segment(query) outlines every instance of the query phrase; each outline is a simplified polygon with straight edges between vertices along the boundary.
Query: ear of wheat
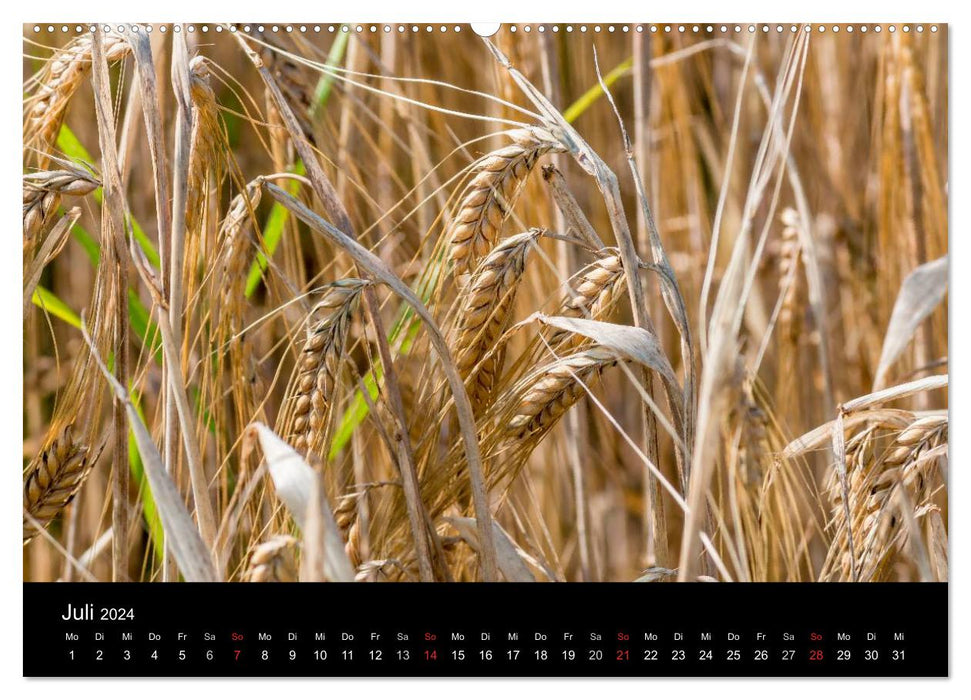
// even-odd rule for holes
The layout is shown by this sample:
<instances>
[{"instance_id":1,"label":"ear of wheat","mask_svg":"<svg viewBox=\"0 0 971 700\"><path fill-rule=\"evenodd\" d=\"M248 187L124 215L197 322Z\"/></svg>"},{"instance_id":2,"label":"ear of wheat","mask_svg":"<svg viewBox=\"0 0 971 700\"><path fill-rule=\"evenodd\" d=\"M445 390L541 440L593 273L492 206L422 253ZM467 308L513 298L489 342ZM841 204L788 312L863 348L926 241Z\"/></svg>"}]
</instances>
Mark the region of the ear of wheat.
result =
<instances>
[{"instance_id":1,"label":"ear of wheat","mask_svg":"<svg viewBox=\"0 0 971 700\"><path fill-rule=\"evenodd\" d=\"M295 388L291 398L292 404L292 414L289 432L294 449L304 454L321 450L323 445L328 405L332 401L337 379L339 367L352 317L361 293L368 282L350 277L332 285L323 299L315 306L310 315L307 338L300 356Z\"/></svg>"},{"instance_id":2,"label":"ear of wheat","mask_svg":"<svg viewBox=\"0 0 971 700\"><path fill-rule=\"evenodd\" d=\"M358 567L361 563L360 547L361 541L361 522L358 509L360 499L364 497L366 493L352 493L344 496L340 499L334 513L336 522L344 537L345 543L345 552L354 567Z\"/></svg>"},{"instance_id":3,"label":"ear of wheat","mask_svg":"<svg viewBox=\"0 0 971 700\"><path fill-rule=\"evenodd\" d=\"M261 200L262 188L260 180L248 184L245 189L233 198L220 226L219 239L222 248L219 279L214 280L221 300L216 310L221 319L231 309L238 309L245 289L247 254L249 250L246 229Z\"/></svg>"},{"instance_id":4,"label":"ear of wheat","mask_svg":"<svg viewBox=\"0 0 971 700\"><path fill-rule=\"evenodd\" d=\"M587 318L604 321L608 320L619 299L623 296L626 286L626 278L620 257L615 251L606 251L582 273L575 287L575 294L565 301L558 314L564 316L578 318ZM558 329L550 337L549 343L555 349L561 346L568 341L570 348L575 349L585 342L585 337Z\"/></svg>"},{"instance_id":5,"label":"ear of wheat","mask_svg":"<svg viewBox=\"0 0 971 700\"><path fill-rule=\"evenodd\" d=\"M617 356L611 351L598 347L559 359L537 370L523 381L526 390L521 392L514 413L505 430L508 437L532 442L541 438L586 392L584 386L604 369L617 363Z\"/></svg>"},{"instance_id":6,"label":"ear of wheat","mask_svg":"<svg viewBox=\"0 0 971 700\"><path fill-rule=\"evenodd\" d=\"M495 347L497 340L509 324L518 286L524 271L527 257L541 231L533 230L506 239L486 256L475 272L464 302L459 313L458 332L455 342L456 364L467 385L473 408L478 414L490 403L497 376L501 369L504 352L502 348Z\"/></svg>"},{"instance_id":7,"label":"ear of wheat","mask_svg":"<svg viewBox=\"0 0 971 700\"><path fill-rule=\"evenodd\" d=\"M297 562L298 541L294 537L287 535L276 535L255 547L250 556L248 566L242 577L243 581L256 583L265 582L297 582L299 569Z\"/></svg>"},{"instance_id":8,"label":"ear of wheat","mask_svg":"<svg viewBox=\"0 0 971 700\"><path fill-rule=\"evenodd\" d=\"M35 172L23 176L23 226L24 246L33 245L38 234L50 220L60 204L62 197L67 196L81 197L90 193L102 184L94 176L82 169L69 167L64 163L62 169Z\"/></svg>"},{"instance_id":9,"label":"ear of wheat","mask_svg":"<svg viewBox=\"0 0 971 700\"><path fill-rule=\"evenodd\" d=\"M206 59L198 55L189 62L189 94L195 113L192 126L186 195L186 229L191 232L198 230L210 188L208 180L218 160L214 155L219 135L219 126L217 105L214 91L210 85L209 72Z\"/></svg>"},{"instance_id":10,"label":"ear of wheat","mask_svg":"<svg viewBox=\"0 0 971 700\"><path fill-rule=\"evenodd\" d=\"M741 438L739 448L739 459L742 481L747 489L758 489L763 482L765 455L772 452L768 441L769 417L757 399L751 380L744 380L739 406L741 425Z\"/></svg>"},{"instance_id":11,"label":"ear of wheat","mask_svg":"<svg viewBox=\"0 0 971 700\"><path fill-rule=\"evenodd\" d=\"M25 128L25 143L43 153L49 152L56 140L69 103L92 65L92 36L84 35L58 51L50 60L39 78L40 83L30 101ZM110 64L125 57L130 51L130 44L117 34L110 33L103 35L104 56Z\"/></svg>"},{"instance_id":12,"label":"ear of wheat","mask_svg":"<svg viewBox=\"0 0 971 700\"><path fill-rule=\"evenodd\" d=\"M451 244L450 255L456 274L462 274L472 269L496 244L504 222L519 196L529 175L541 155L562 150L562 146L546 131L537 127L509 132L513 144L487 154L472 169L473 175L452 226L449 237Z\"/></svg>"},{"instance_id":13,"label":"ear of wheat","mask_svg":"<svg viewBox=\"0 0 971 700\"><path fill-rule=\"evenodd\" d=\"M946 442L948 425L946 416L933 415L915 419L895 436L892 442L881 452L874 454L878 449L877 429L874 425L852 437L847 443L850 513L857 578L863 581L881 580L887 575L886 566L901 545L899 538L901 519L898 514L899 505L894 498L896 489L904 489L910 503L916 508L922 505L926 497L925 480L934 461L922 459L922 455L931 448ZM835 503L834 511L841 575L844 580L851 580L853 567L848 546L848 535L839 483L833 476L829 487Z\"/></svg>"},{"instance_id":14,"label":"ear of wheat","mask_svg":"<svg viewBox=\"0 0 971 700\"><path fill-rule=\"evenodd\" d=\"M34 460L28 468L24 481L23 498L24 512L30 515L34 522L24 516L23 531L23 540L26 545L38 532L38 526L46 528L50 523L73 499L91 469L90 448L77 440L73 432L73 426L68 424Z\"/></svg>"},{"instance_id":15,"label":"ear of wheat","mask_svg":"<svg viewBox=\"0 0 971 700\"><path fill-rule=\"evenodd\" d=\"M219 349L220 361L212 365L214 371L239 379L230 383L240 430L251 422L265 394L259 387L261 376L252 338L244 332L245 292L248 265L252 248L251 226L262 195L261 180L255 180L233 198L220 225L218 235L218 257L211 280L212 345ZM213 384L220 385L220 377L213 377Z\"/></svg>"}]
</instances>

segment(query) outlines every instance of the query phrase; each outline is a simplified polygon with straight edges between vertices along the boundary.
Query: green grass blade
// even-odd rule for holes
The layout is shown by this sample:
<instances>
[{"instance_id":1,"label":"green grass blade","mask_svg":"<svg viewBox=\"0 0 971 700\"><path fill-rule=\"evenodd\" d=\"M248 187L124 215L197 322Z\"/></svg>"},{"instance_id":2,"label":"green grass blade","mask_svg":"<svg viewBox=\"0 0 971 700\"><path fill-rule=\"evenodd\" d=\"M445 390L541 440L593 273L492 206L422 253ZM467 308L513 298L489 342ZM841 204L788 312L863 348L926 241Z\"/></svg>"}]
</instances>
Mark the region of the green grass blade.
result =
<instances>
[{"instance_id":1,"label":"green grass blade","mask_svg":"<svg viewBox=\"0 0 971 700\"><path fill-rule=\"evenodd\" d=\"M164 549L164 530L144 472L144 468L133 432L129 431L128 440L128 453L130 470L137 486L142 505L143 518L153 546L154 554L157 563L162 564ZM140 404L140 394L131 390L130 395L135 409L144 421L145 417Z\"/></svg>"},{"instance_id":2,"label":"green grass blade","mask_svg":"<svg viewBox=\"0 0 971 700\"><path fill-rule=\"evenodd\" d=\"M604 93L603 88L599 82L589 89L563 112L564 119L570 123L574 121L595 103ZM621 78L631 71L633 64L633 58L628 58L609 72L603 79L608 89Z\"/></svg>"},{"instance_id":3,"label":"green grass blade","mask_svg":"<svg viewBox=\"0 0 971 700\"><path fill-rule=\"evenodd\" d=\"M51 291L38 284L32 296L32 303L57 318L61 319L77 329L81 330L81 319L72 309Z\"/></svg>"},{"instance_id":4,"label":"green grass blade","mask_svg":"<svg viewBox=\"0 0 971 700\"><path fill-rule=\"evenodd\" d=\"M314 104L311 109L311 114L315 113L327 104L335 78L333 75L325 73L319 80L315 90ZM336 36L328 54L325 65L329 67L336 67L343 59L350 36L350 32L341 32Z\"/></svg>"},{"instance_id":5,"label":"green grass blade","mask_svg":"<svg viewBox=\"0 0 971 700\"><path fill-rule=\"evenodd\" d=\"M129 289L129 318L132 328L144 344L151 343L151 351L157 362L161 363L161 340L156 324L152 322L148 311L133 289ZM54 293L39 284L33 293L32 300L33 304L77 329L81 330L81 320L78 314Z\"/></svg>"}]
</instances>

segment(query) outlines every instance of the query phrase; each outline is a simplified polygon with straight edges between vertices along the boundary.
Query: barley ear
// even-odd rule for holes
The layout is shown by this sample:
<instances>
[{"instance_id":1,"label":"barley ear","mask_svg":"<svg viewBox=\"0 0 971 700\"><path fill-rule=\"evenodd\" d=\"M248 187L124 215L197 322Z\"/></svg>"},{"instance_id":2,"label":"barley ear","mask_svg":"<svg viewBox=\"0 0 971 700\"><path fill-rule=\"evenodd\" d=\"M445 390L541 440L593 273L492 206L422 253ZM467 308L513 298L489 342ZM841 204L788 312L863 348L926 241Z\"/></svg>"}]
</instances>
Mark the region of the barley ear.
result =
<instances>
[{"instance_id":1,"label":"barley ear","mask_svg":"<svg viewBox=\"0 0 971 700\"><path fill-rule=\"evenodd\" d=\"M53 148L70 102L92 65L93 36L85 35L72 42L52 56L41 75L38 90L28 99L25 118L25 144L45 155ZM103 53L108 63L113 63L127 56L131 48L128 42L118 34L110 33L103 36ZM47 159L41 158L42 163Z\"/></svg>"},{"instance_id":2,"label":"barley ear","mask_svg":"<svg viewBox=\"0 0 971 700\"><path fill-rule=\"evenodd\" d=\"M475 269L476 265L496 244L504 222L520 195L527 179L540 156L550 152L563 151L562 146L545 130L538 128L529 128L508 132L513 144L487 154L472 167L472 179L468 185L448 235L451 247L449 255L454 265L455 273L460 275Z\"/></svg>"},{"instance_id":3,"label":"barley ear","mask_svg":"<svg viewBox=\"0 0 971 700\"><path fill-rule=\"evenodd\" d=\"M560 359L540 368L524 380L525 390L521 393L515 410L505 429L507 437L518 440L538 441L586 392L586 385L606 368L615 365L618 361L616 354L602 348L594 348Z\"/></svg>"},{"instance_id":4,"label":"barley ear","mask_svg":"<svg viewBox=\"0 0 971 700\"><path fill-rule=\"evenodd\" d=\"M296 538L288 535L277 535L255 547L251 553L247 569L243 575L243 581L256 583L263 582L296 582L298 578L297 551L299 546Z\"/></svg>"},{"instance_id":5,"label":"barley ear","mask_svg":"<svg viewBox=\"0 0 971 700\"><path fill-rule=\"evenodd\" d=\"M94 191L101 183L90 173L80 168L74 167L65 162L61 169L35 172L23 176L23 240L25 249L34 245L38 234L43 230L53 217L64 196L81 197Z\"/></svg>"},{"instance_id":6,"label":"barley ear","mask_svg":"<svg viewBox=\"0 0 971 700\"><path fill-rule=\"evenodd\" d=\"M488 254L476 270L459 313L458 330L454 344L457 368L466 382L474 411L478 414L490 403L498 374L502 366L504 348L495 344L509 324L518 286L525 269L526 260L541 230L534 229L507 239Z\"/></svg>"},{"instance_id":7,"label":"barley ear","mask_svg":"<svg viewBox=\"0 0 971 700\"><path fill-rule=\"evenodd\" d=\"M28 543L38 532L37 524L45 528L70 503L80 488L94 463L89 446L78 441L73 432L73 424L68 424L31 463L24 479L23 502L24 513L31 515L32 521L25 516L23 526L23 543Z\"/></svg>"},{"instance_id":8,"label":"barley ear","mask_svg":"<svg viewBox=\"0 0 971 700\"><path fill-rule=\"evenodd\" d=\"M300 355L295 386L291 394L291 412L287 432L295 450L304 455L310 452L320 452L324 446L328 409L333 400L338 377L339 367L352 317L362 291L369 283L361 279L351 278L333 284L323 298L309 314L307 337Z\"/></svg>"},{"instance_id":9,"label":"barley ear","mask_svg":"<svg viewBox=\"0 0 971 700\"><path fill-rule=\"evenodd\" d=\"M588 318L600 321L609 321L617 302L623 297L626 287L626 278L621 260L615 250L604 254L583 271L575 287L575 292L563 304L558 315L575 318ZM575 350L584 343L584 336L557 329L550 337L549 343L555 350L568 342L568 347Z\"/></svg>"}]
</instances>

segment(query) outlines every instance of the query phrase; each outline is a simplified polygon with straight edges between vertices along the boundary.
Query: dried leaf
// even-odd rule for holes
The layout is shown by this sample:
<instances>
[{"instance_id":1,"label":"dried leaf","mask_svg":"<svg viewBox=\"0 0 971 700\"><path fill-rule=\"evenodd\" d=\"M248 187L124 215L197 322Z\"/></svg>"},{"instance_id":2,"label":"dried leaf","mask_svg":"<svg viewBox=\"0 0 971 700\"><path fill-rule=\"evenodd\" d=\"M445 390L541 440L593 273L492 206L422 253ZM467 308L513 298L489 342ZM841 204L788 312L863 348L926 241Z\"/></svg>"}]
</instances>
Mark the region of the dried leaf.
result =
<instances>
[{"instance_id":1,"label":"dried leaf","mask_svg":"<svg viewBox=\"0 0 971 700\"><path fill-rule=\"evenodd\" d=\"M313 526L318 518L322 520L324 557L323 562L324 575L331 581L354 581L355 572L346 554L333 513L322 497L320 507L311 512L310 505L318 488L319 476L295 450L264 424L255 421L249 428L256 433L266 460L266 464L278 496L287 507L299 528L307 535L306 528Z\"/></svg>"},{"instance_id":2,"label":"dried leaf","mask_svg":"<svg viewBox=\"0 0 971 700\"><path fill-rule=\"evenodd\" d=\"M531 572L509 536L497 522L493 521L493 531L497 556L497 563L505 579L510 582L535 582L535 578ZM458 531L460 536L474 549L478 550L478 539L475 518L452 517L446 519Z\"/></svg>"},{"instance_id":3,"label":"dried leaf","mask_svg":"<svg viewBox=\"0 0 971 700\"><path fill-rule=\"evenodd\" d=\"M677 378L655 335L642 328L587 319L558 316L552 316L536 313L530 319L570 332L582 335L615 352L622 357L635 361L659 373L666 384L676 388L676 393L679 397L681 393Z\"/></svg>"},{"instance_id":4,"label":"dried leaf","mask_svg":"<svg viewBox=\"0 0 971 700\"><path fill-rule=\"evenodd\" d=\"M647 583L663 581L677 575L677 569L670 569L663 567L656 566L645 570L641 576L634 580L635 583Z\"/></svg>"},{"instance_id":5,"label":"dried leaf","mask_svg":"<svg viewBox=\"0 0 971 700\"><path fill-rule=\"evenodd\" d=\"M910 273L904 281L898 294L884 340L882 351L874 382L874 389L879 389L884 386L889 369L907 347L920 323L940 304L946 294L948 282L948 255L919 266Z\"/></svg>"},{"instance_id":6,"label":"dried leaf","mask_svg":"<svg viewBox=\"0 0 971 700\"><path fill-rule=\"evenodd\" d=\"M846 413L856 411L889 401L904 398L918 393L948 387L948 375L935 375L880 390L851 400L843 404L843 408Z\"/></svg>"}]
</instances>

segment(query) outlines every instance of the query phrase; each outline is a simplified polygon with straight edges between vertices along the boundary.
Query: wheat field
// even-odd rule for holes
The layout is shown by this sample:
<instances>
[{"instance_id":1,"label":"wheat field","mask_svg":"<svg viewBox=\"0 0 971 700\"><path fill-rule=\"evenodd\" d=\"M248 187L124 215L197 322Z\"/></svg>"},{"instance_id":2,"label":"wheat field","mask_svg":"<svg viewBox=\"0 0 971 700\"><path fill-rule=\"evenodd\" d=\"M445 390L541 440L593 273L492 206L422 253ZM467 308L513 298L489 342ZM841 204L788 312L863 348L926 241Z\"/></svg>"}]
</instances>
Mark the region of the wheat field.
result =
<instances>
[{"instance_id":1,"label":"wheat field","mask_svg":"<svg viewBox=\"0 0 971 700\"><path fill-rule=\"evenodd\" d=\"M671 31L649 25L505 25L489 40L459 26L243 25L24 28L23 153L23 560L25 581L896 581L948 579L948 51L945 25L843 26L839 33L798 25Z\"/></svg>"}]
</instances>

